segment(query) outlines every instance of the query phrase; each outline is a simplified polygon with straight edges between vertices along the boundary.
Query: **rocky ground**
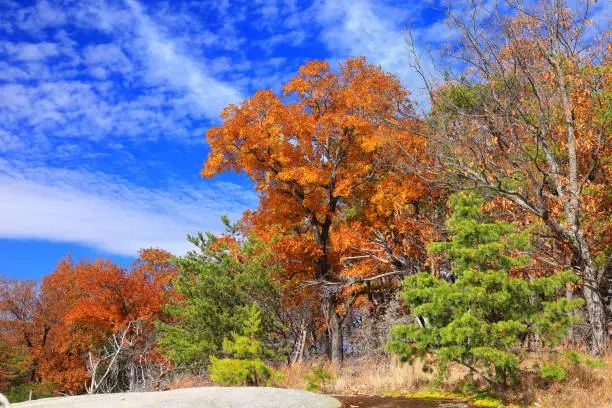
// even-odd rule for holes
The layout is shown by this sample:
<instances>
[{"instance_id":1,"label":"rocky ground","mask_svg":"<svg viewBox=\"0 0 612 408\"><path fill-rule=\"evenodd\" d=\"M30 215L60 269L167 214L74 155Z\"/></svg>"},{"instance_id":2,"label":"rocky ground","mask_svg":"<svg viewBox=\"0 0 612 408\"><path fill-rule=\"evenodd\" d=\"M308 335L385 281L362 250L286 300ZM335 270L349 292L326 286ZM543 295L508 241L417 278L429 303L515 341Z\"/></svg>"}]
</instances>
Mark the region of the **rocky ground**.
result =
<instances>
[{"instance_id":1,"label":"rocky ground","mask_svg":"<svg viewBox=\"0 0 612 408\"><path fill-rule=\"evenodd\" d=\"M340 408L340 402L334 398L299 390L273 388L237 387L228 388L222 387L202 387L155 392L106 394L51 398L22 403L12 404L11 408L176 408L320 408Z\"/></svg>"}]
</instances>

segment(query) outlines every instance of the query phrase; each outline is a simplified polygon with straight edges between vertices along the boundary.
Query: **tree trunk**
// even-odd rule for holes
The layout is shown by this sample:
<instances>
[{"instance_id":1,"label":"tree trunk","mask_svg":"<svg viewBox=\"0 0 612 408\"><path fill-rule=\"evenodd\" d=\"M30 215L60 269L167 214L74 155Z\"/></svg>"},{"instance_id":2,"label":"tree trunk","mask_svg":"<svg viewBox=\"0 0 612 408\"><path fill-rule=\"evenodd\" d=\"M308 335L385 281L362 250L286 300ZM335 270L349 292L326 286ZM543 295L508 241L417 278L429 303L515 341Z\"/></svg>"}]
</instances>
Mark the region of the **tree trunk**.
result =
<instances>
[{"instance_id":1,"label":"tree trunk","mask_svg":"<svg viewBox=\"0 0 612 408\"><path fill-rule=\"evenodd\" d=\"M330 339L331 359L332 363L341 363L343 359L343 339L342 322L342 318L337 314L335 310L330 310Z\"/></svg>"},{"instance_id":2,"label":"tree trunk","mask_svg":"<svg viewBox=\"0 0 612 408\"><path fill-rule=\"evenodd\" d=\"M132 392L136 391L136 366L133 361L131 363L130 361L129 372L129 391Z\"/></svg>"},{"instance_id":3,"label":"tree trunk","mask_svg":"<svg viewBox=\"0 0 612 408\"><path fill-rule=\"evenodd\" d=\"M584 237L578 224L570 224L568 229L559 223L549 220L548 225L560 241L565 241L571 246L573 254L578 262L582 276L583 282L583 292L592 335L592 345L591 349L594 356L600 356L606 351L609 341L609 336L608 331L606 305L604 299L604 295L601 289L601 285L603 281L604 275L603 271L600 272L595 265L589 244ZM568 218L572 215L566 211Z\"/></svg>"},{"instance_id":4,"label":"tree trunk","mask_svg":"<svg viewBox=\"0 0 612 408\"><path fill-rule=\"evenodd\" d=\"M307 334L306 323L305 325L305 318L300 326L300 332L299 336L296 340L296 343L294 347L294 351L295 353L291 362L292 365L298 363L298 364L302 362L303 358L306 340Z\"/></svg>"},{"instance_id":5,"label":"tree trunk","mask_svg":"<svg viewBox=\"0 0 612 408\"><path fill-rule=\"evenodd\" d=\"M593 337L592 352L595 357L600 356L606 351L609 340L607 326L606 305L604 304L603 297L599 289L599 283L597 277L597 270L592 266L585 266L583 273L584 281L583 292Z\"/></svg>"},{"instance_id":6,"label":"tree trunk","mask_svg":"<svg viewBox=\"0 0 612 408\"><path fill-rule=\"evenodd\" d=\"M607 263L603 268L601 275L602 275L602 281L600 287L600 292L602 295L607 315L607 321L612 325L612 258L610 258ZM610 332L607 334L611 334Z\"/></svg>"}]
</instances>

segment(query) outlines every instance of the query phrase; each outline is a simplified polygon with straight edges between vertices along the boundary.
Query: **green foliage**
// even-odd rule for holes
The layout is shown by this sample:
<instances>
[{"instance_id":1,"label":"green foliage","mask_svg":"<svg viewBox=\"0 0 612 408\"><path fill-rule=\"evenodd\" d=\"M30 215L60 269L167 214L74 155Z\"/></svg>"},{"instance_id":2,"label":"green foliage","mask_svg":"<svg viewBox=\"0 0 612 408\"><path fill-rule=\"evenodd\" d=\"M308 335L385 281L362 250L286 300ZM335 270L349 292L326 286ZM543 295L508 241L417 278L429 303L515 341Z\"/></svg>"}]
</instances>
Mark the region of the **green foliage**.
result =
<instances>
[{"instance_id":1,"label":"green foliage","mask_svg":"<svg viewBox=\"0 0 612 408\"><path fill-rule=\"evenodd\" d=\"M490 397L482 397L484 398L479 398L470 400L470 402L473 406L477 407L486 408L497 408L501 406L503 406L503 401Z\"/></svg>"},{"instance_id":2,"label":"green foliage","mask_svg":"<svg viewBox=\"0 0 612 408\"><path fill-rule=\"evenodd\" d=\"M581 354L571 350L568 350L561 354L570 366L575 367L579 366L580 364L584 359L584 358Z\"/></svg>"},{"instance_id":3,"label":"green foliage","mask_svg":"<svg viewBox=\"0 0 612 408\"><path fill-rule=\"evenodd\" d=\"M211 378L213 382L227 386L236 386L240 385L257 386L269 386L275 373L273 369L264 363L261 359L247 360L228 358L219 359L213 356L209 368Z\"/></svg>"},{"instance_id":4,"label":"green foliage","mask_svg":"<svg viewBox=\"0 0 612 408\"><path fill-rule=\"evenodd\" d=\"M270 385L277 372L263 362L262 357L270 355L271 350L264 347L259 339L261 335L261 310L256 304L252 304L246 311L243 322L243 335L233 335L233 340L223 339L223 352L233 357L221 358L211 356L209 370L211 378L214 382L224 385L247 385L251 386Z\"/></svg>"},{"instance_id":5,"label":"green foliage","mask_svg":"<svg viewBox=\"0 0 612 408\"><path fill-rule=\"evenodd\" d=\"M442 90L444 98L440 98L441 104L437 107L440 111L448 114L452 114L460 111L462 112L481 113L483 104L483 99L488 92L487 88L481 85L475 84L476 85L462 83L449 87L448 86Z\"/></svg>"},{"instance_id":6,"label":"green foliage","mask_svg":"<svg viewBox=\"0 0 612 408\"><path fill-rule=\"evenodd\" d=\"M598 359L591 359L589 358L585 360L585 362L586 366L590 368L603 368L607 365L606 364L605 360L600 358Z\"/></svg>"},{"instance_id":7,"label":"green foliage","mask_svg":"<svg viewBox=\"0 0 612 408\"><path fill-rule=\"evenodd\" d=\"M334 376L330 372L319 366L311 367L310 373L304 376L304 378L306 381L306 390L312 392L320 392L327 382L334 379Z\"/></svg>"},{"instance_id":8,"label":"green foliage","mask_svg":"<svg viewBox=\"0 0 612 408\"><path fill-rule=\"evenodd\" d=\"M601 368L605 367L605 361L602 359L590 359L581 354L571 350L560 353L552 352L550 362L546 362L539 366L539 374L541 378L549 380L561 382L566 380L568 372L580 368L582 363L589 368Z\"/></svg>"},{"instance_id":9,"label":"green foliage","mask_svg":"<svg viewBox=\"0 0 612 408\"><path fill-rule=\"evenodd\" d=\"M411 392L407 393L393 392L388 392L383 395L395 398L402 398L420 400L424 399L429 400L445 400L469 403L470 406L479 407L499 407L503 405L503 401L494 398L483 392L463 392L459 393L451 392L444 392L437 391L433 392Z\"/></svg>"},{"instance_id":10,"label":"green foliage","mask_svg":"<svg viewBox=\"0 0 612 408\"><path fill-rule=\"evenodd\" d=\"M540 377L560 382L565 380L567 372L564 368L559 365L554 364L550 364L544 363L540 369L539 372Z\"/></svg>"},{"instance_id":11,"label":"green foliage","mask_svg":"<svg viewBox=\"0 0 612 408\"><path fill-rule=\"evenodd\" d=\"M453 275L458 277L454 283L425 273L420 273L406 278L402 285L402 294L413 315L420 317L421 325L402 325L394 327L391 334L392 340L386 347L405 361L413 361L416 357L425 360L425 370L435 369L440 380L444 380L449 364L458 363L479 374L492 384L506 386L515 383L520 370L521 344L530 336L538 335L543 342L552 345L562 341L569 327L577 321L569 312L581 305L583 300L557 299L556 292L564 288L567 282L577 278L569 272L550 277L533 279L529 281L508 277L507 269L524 262L512 258L513 244L524 245L525 241L520 234L516 234L505 223L491 223L483 217L480 208L483 201L472 194L459 193L450 200L455 213L448 224L455 235L451 242L436 246L448 254L454 265ZM431 356L436 367L428 365ZM494 238L504 242L497 246ZM490 246L498 249L483 249Z\"/></svg>"},{"instance_id":12,"label":"green foliage","mask_svg":"<svg viewBox=\"0 0 612 408\"><path fill-rule=\"evenodd\" d=\"M25 345L10 345L4 342L0 341L0 387L11 386L27 382L31 373L32 367L32 363L31 358Z\"/></svg>"},{"instance_id":13,"label":"green foliage","mask_svg":"<svg viewBox=\"0 0 612 408\"><path fill-rule=\"evenodd\" d=\"M446 221L446 226L453 239L447 242L438 242L430 244L430 251L434 254L445 253L452 263L453 274L459 275L469 269L475 269L483 271L492 270L508 270L528 264L531 259L526 255L518 255L514 252L521 250L529 249L529 237L527 232L516 232L514 225L507 222L492 220L481 210L485 200L475 192L459 192L449 198L448 204L452 212L452 216Z\"/></svg>"},{"instance_id":14,"label":"green foliage","mask_svg":"<svg viewBox=\"0 0 612 408\"><path fill-rule=\"evenodd\" d=\"M29 400L30 392L32 391L32 400L51 397L55 396L50 385L39 383L33 383L31 384L21 384L4 389L0 389L0 392L6 396L11 403L15 403Z\"/></svg>"},{"instance_id":15,"label":"green foliage","mask_svg":"<svg viewBox=\"0 0 612 408\"><path fill-rule=\"evenodd\" d=\"M236 228L229 226L228 230L233 235L229 243L210 234L191 236L187 238L199 249L190 251L184 257L177 257L173 261L180 271L179 276L172 283L180 294L180 299L168 305L165 310L176 320L172 323L158 323L161 333L160 343L164 348L170 359L182 366L197 369L206 367L211 356L220 352L223 346L223 342L229 333L239 332L242 327L244 314L254 304L259 305L261 310L261 323L262 341L273 343L274 339L271 334L276 329L280 310L280 296L278 287L272 279L273 268L268 265L269 255L261 243L251 238L241 239L236 237Z\"/></svg>"},{"instance_id":16,"label":"green foliage","mask_svg":"<svg viewBox=\"0 0 612 408\"><path fill-rule=\"evenodd\" d=\"M539 278L529 282L511 278L503 271L483 272L468 270L454 284L424 273L411 276L404 281L402 294L414 315L422 316L427 323L425 327L410 325L396 326L392 331L393 341L388 344L388 349L399 355L402 360L408 361L431 354L435 355L439 374L443 377L450 363L459 363L479 373L492 382L506 385L514 382L519 372L519 347L526 338L536 334L549 344L555 344L562 340L571 324L576 321L568 312L581 305L581 300L554 299L554 290L563 288L565 284L573 275L564 274L548 278Z\"/></svg>"}]
</instances>

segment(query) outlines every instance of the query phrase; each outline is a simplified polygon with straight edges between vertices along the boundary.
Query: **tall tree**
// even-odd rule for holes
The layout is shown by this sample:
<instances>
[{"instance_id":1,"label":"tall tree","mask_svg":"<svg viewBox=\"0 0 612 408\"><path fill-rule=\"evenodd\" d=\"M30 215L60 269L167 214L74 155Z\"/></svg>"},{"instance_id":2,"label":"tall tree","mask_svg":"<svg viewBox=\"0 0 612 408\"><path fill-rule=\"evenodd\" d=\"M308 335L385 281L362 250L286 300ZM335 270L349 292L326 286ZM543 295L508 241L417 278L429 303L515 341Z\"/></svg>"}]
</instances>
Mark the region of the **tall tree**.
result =
<instances>
[{"instance_id":1,"label":"tall tree","mask_svg":"<svg viewBox=\"0 0 612 408\"><path fill-rule=\"evenodd\" d=\"M343 359L343 321L346 316L346 309L356 297L345 298L342 258L345 254L333 243L336 232L355 202L367 202L384 176L380 171L381 147L393 139L412 151L423 144L410 130L413 122L409 118L412 108L408 93L397 78L360 58L354 58L341 63L338 72L332 71L326 62L312 61L301 67L297 76L284 86L286 101L271 91L260 91L240 105L230 105L222 112L223 125L209 129L207 136L211 151L202 171L202 176L211 177L220 172L231 170L248 174L255 183L255 188L260 194L260 207L247 218L252 228L267 239L278 236L275 247L285 260L286 284L298 287L306 281L318 284L318 289L307 288L306 297L322 297L324 306L320 313L324 317L326 331L329 335L327 350L333 361ZM417 186L403 185L409 189Z\"/></svg>"},{"instance_id":2,"label":"tall tree","mask_svg":"<svg viewBox=\"0 0 612 408\"><path fill-rule=\"evenodd\" d=\"M407 362L419 357L428 369L434 363L441 380L446 378L448 367L454 364L462 365L491 384L504 388L517 382L525 355L525 345L535 338L549 346L556 345L564 339L570 326L578 321L570 312L583 304L582 299L570 300L555 294L571 280L577 280L576 276L567 271L557 275L526 280L511 277L510 271L533 262L524 252L529 248L528 234L516 231L516 224L493 220L482 211L484 199L473 191L456 193L448 200L452 214L447 223L451 241L432 243L431 247L434 252L441 252L452 261L448 276L436 277L426 273L415 274L405 279L402 286L402 297L419 324L400 325L393 328L388 349Z\"/></svg>"},{"instance_id":3,"label":"tall tree","mask_svg":"<svg viewBox=\"0 0 612 408\"><path fill-rule=\"evenodd\" d=\"M592 331L593 354L601 354L609 342L602 285L612 273L611 227L612 195L612 146L610 142L611 82L611 48L608 35L598 37L591 20L589 1L571 7L564 1L526 3L512 0L491 6L480 2L470 2L467 9L449 11L450 30L458 33L458 40L449 46L439 64L444 82L436 84L412 46L415 66L425 79L432 107L428 133L439 159L427 170L438 170L440 177L457 187L477 188L496 193L513 204L512 211L527 213L539 221L560 244L572 252L572 265L583 280L582 288Z\"/></svg>"}]
</instances>

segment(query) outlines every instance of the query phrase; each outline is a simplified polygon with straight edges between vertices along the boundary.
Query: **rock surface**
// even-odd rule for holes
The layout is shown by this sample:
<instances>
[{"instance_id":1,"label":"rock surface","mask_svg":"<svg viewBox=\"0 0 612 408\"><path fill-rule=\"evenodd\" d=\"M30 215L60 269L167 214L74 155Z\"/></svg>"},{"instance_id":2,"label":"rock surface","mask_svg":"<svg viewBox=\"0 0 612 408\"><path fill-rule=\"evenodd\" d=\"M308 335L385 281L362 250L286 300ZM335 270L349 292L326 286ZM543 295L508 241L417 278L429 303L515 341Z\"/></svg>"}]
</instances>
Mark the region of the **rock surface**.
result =
<instances>
[{"instance_id":1,"label":"rock surface","mask_svg":"<svg viewBox=\"0 0 612 408\"><path fill-rule=\"evenodd\" d=\"M14 404L10 407L19 408L162 408L323 408L340 408L340 402L334 398L305 391L275 388L235 387L202 387L155 392L105 394L50 398Z\"/></svg>"}]
</instances>

